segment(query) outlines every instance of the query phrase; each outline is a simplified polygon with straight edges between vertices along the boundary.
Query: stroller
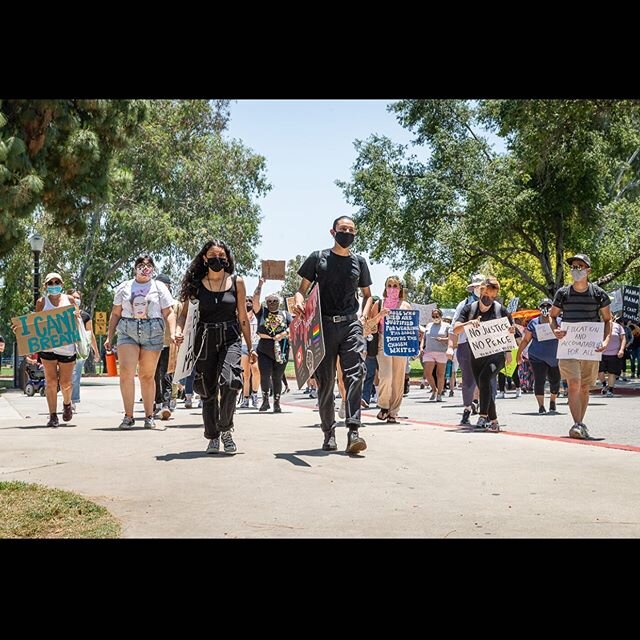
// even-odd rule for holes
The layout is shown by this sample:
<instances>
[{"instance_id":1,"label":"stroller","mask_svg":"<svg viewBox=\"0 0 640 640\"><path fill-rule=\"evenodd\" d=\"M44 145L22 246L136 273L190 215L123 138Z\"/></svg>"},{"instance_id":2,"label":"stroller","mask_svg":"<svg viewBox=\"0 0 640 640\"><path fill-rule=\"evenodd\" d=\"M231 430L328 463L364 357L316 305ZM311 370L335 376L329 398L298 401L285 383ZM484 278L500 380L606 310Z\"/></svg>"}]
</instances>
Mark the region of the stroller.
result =
<instances>
[{"instance_id":1,"label":"stroller","mask_svg":"<svg viewBox=\"0 0 640 640\"><path fill-rule=\"evenodd\" d=\"M45 373L43 368L36 364L26 364L26 371L28 380L25 386L25 393L32 398L39 390L41 396L45 396Z\"/></svg>"}]
</instances>

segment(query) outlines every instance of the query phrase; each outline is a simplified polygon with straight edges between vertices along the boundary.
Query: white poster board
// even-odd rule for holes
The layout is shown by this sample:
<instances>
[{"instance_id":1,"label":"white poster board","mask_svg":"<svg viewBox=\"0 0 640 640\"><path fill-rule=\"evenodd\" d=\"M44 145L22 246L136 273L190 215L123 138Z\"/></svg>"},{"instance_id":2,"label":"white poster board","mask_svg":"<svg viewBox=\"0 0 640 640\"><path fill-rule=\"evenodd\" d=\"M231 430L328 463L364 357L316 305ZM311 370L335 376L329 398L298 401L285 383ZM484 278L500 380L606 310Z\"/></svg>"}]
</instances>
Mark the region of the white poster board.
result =
<instances>
[{"instance_id":1,"label":"white poster board","mask_svg":"<svg viewBox=\"0 0 640 640\"><path fill-rule=\"evenodd\" d=\"M564 338L559 339L557 354L557 359L572 359L600 361L603 353L595 351L596 347L600 346L604 338L604 322L593 322L573 323L563 322L561 328L567 332Z\"/></svg>"},{"instance_id":2,"label":"white poster board","mask_svg":"<svg viewBox=\"0 0 640 640\"><path fill-rule=\"evenodd\" d=\"M514 336L508 331L511 324L508 318L507 317L481 322L478 330L469 325L465 325L464 330L468 342L475 358L486 356L502 352L505 352L517 347Z\"/></svg>"},{"instance_id":3,"label":"white poster board","mask_svg":"<svg viewBox=\"0 0 640 640\"><path fill-rule=\"evenodd\" d=\"M537 340L541 342L553 339L557 339L549 323L540 323L535 326Z\"/></svg>"},{"instance_id":4,"label":"white poster board","mask_svg":"<svg viewBox=\"0 0 640 640\"><path fill-rule=\"evenodd\" d=\"M196 329L199 318L199 301L190 301L183 332L184 339L179 348L174 376L174 380L178 381L189 376L195 364L196 353L195 352L195 343Z\"/></svg>"},{"instance_id":5,"label":"white poster board","mask_svg":"<svg viewBox=\"0 0 640 640\"><path fill-rule=\"evenodd\" d=\"M432 321L431 314L433 310L437 308L437 303L431 303L426 305L414 303L411 303L412 308L420 311L419 320L419 324L426 325Z\"/></svg>"}]
</instances>

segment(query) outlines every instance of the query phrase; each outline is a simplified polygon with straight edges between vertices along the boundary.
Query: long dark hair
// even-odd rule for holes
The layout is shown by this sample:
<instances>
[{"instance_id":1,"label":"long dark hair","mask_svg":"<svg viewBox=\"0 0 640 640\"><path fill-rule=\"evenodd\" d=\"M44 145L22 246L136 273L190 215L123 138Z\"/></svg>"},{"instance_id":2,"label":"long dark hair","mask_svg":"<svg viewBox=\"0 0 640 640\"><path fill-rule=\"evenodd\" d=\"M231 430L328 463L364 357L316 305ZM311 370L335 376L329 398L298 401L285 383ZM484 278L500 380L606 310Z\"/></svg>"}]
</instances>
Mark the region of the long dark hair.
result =
<instances>
[{"instance_id":1,"label":"long dark hair","mask_svg":"<svg viewBox=\"0 0 640 640\"><path fill-rule=\"evenodd\" d=\"M211 247L220 247L225 251L229 265L225 270L226 273L233 274L235 270L235 264L233 254L229 246L225 242L215 239L207 242L191 262L183 278L180 290L179 299L182 301L196 297L201 284L201 280L207 275L208 267L203 258Z\"/></svg>"}]
</instances>

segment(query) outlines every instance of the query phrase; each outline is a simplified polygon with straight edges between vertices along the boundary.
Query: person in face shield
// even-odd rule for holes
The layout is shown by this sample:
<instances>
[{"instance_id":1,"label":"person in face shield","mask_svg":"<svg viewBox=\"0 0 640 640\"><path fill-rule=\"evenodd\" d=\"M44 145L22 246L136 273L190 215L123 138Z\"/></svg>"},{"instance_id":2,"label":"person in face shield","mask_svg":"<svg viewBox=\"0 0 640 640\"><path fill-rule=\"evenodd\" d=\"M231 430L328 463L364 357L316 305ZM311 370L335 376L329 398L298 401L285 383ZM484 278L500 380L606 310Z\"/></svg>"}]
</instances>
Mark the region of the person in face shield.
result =
<instances>
[{"instance_id":1,"label":"person in face shield","mask_svg":"<svg viewBox=\"0 0 640 640\"><path fill-rule=\"evenodd\" d=\"M528 359L534 375L534 392L539 406L538 413L542 414L546 413L544 402L544 394L545 380L549 380L550 392L549 412L556 413L556 399L559 392L560 382L560 371L558 365L557 353L558 341L554 334L549 331L545 331L545 328L551 329L550 320L550 311L553 303L549 298L545 298L537 305L541 315L532 319L527 325L523 338L518 347L517 358L518 365L522 364L523 354L528 345Z\"/></svg>"},{"instance_id":2,"label":"person in face shield","mask_svg":"<svg viewBox=\"0 0 640 640\"><path fill-rule=\"evenodd\" d=\"M571 272L572 284L560 288L556 293L550 313L551 325L557 338L562 339L566 334L566 323L604 322L604 340L594 351L601 352L607 348L610 340L612 318L610 308L610 297L601 287L589 282L589 276L592 270L590 258L585 254L577 254L567 259ZM583 422L588 405L590 386L595 383L599 366L599 360L571 359L559 358L559 367L562 378L568 381L568 402L574 423L569 432L570 437L578 439L589 439L588 427ZM557 317L562 315L562 328L557 325Z\"/></svg>"},{"instance_id":3,"label":"person in face shield","mask_svg":"<svg viewBox=\"0 0 640 640\"><path fill-rule=\"evenodd\" d=\"M273 388L273 413L281 413L280 400L283 376L287 363L289 347L288 342L291 315L285 310L280 310L281 298L276 294L267 294L264 305L260 303L258 289L252 298L257 320L257 334L260 339L257 346L258 362L263 400L259 412L267 412L270 408L269 397L270 389Z\"/></svg>"}]
</instances>

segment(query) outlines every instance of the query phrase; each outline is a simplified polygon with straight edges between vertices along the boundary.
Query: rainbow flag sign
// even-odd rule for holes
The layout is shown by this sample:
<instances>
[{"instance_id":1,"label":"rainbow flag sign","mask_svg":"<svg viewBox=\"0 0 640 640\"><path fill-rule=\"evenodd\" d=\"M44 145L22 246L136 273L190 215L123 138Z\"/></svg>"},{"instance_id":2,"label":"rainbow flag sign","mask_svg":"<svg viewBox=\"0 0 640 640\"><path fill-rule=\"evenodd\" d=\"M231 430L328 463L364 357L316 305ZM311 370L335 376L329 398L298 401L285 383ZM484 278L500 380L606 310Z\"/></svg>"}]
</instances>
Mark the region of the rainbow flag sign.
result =
<instances>
[{"instance_id":1,"label":"rainbow flag sign","mask_svg":"<svg viewBox=\"0 0 640 640\"><path fill-rule=\"evenodd\" d=\"M297 315L293 317L290 327L290 339L294 361L296 377L299 389L305 386L315 370L325 356L325 348L322 327L319 287L315 286L305 303L305 311L303 315Z\"/></svg>"}]
</instances>

